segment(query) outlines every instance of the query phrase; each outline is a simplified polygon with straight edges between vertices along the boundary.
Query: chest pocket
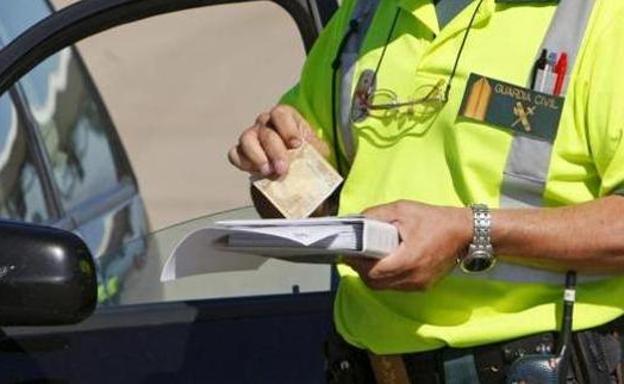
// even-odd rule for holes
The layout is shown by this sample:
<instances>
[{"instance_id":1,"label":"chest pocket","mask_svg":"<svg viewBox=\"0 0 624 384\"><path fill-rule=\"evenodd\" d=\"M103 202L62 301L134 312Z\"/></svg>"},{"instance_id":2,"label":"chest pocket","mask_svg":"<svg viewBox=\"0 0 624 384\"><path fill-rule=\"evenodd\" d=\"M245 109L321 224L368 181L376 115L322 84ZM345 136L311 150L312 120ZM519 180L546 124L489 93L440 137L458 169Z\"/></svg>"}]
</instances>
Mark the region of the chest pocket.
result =
<instances>
[{"instance_id":1,"label":"chest pocket","mask_svg":"<svg viewBox=\"0 0 624 384\"><path fill-rule=\"evenodd\" d=\"M540 206L542 195L545 185L547 167L550 162L550 155L562 114L564 99L559 97L535 91L473 73L468 80L460 110L459 117L502 128L514 134L513 143L521 137L526 137L531 146L512 148L508 156L504 179L519 201L531 206ZM507 206L519 206L520 204L510 201Z\"/></svg>"},{"instance_id":2,"label":"chest pocket","mask_svg":"<svg viewBox=\"0 0 624 384\"><path fill-rule=\"evenodd\" d=\"M513 139L504 172L504 177L501 192L500 207L515 207L542 206L544 193L553 147L553 141L526 135L516 134ZM589 21L595 2L594 0L567 0L561 2L558 6L546 36L536 58L545 50L548 52L567 53L569 65L561 89L563 95L568 86L571 73ZM528 79L528 86L530 87L533 79Z\"/></svg>"}]
</instances>

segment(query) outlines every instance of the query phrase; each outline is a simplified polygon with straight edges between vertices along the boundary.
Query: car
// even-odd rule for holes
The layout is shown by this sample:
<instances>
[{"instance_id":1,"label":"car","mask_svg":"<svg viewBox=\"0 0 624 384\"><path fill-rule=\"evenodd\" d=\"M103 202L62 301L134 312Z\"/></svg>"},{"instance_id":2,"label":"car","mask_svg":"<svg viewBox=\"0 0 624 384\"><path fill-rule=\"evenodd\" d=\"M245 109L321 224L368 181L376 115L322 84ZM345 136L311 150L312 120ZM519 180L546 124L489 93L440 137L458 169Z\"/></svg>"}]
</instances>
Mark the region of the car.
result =
<instances>
[{"instance_id":1,"label":"car","mask_svg":"<svg viewBox=\"0 0 624 384\"><path fill-rule=\"evenodd\" d=\"M0 320L5 338L0 343L0 356L6 369L0 372L0 382L83 382L87 383L192 382L314 383L323 381L323 341L330 328L335 274L330 267L272 261L259 270L209 275L165 285L159 281L160 270L171 249L190 230L220 219L255 217L255 212L251 206L207 216L148 235L150 228L135 176L109 115L72 43L107 29L161 14L194 8L241 2L232 0L84 0L53 14L45 0L3 2L0 6L0 97L5 105L0 118L8 121L4 140L8 143L22 143L19 150L5 150L8 165L0 173L6 177L10 201L0 211L2 218L30 223L20 225L32 238L21 243L35 242L43 225L74 232L89 246L97 273L98 307L91 316L78 324L56 325L84 319L86 310L58 320L31 318L31 322ZM309 51L319 32L338 6L333 0L272 0L294 17L305 48ZM75 244L75 237L67 232L56 233L66 244ZM88 309L91 296L86 292L75 300ZM50 294L50 302L61 299Z\"/></svg>"},{"instance_id":2,"label":"car","mask_svg":"<svg viewBox=\"0 0 624 384\"><path fill-rule=\"evenodd\" d=\"M3 192L0 198L0 218L51 226L75 232L84 239L96 259L99 287L98 299L101 305L109 305L118 299L121 284L129 273L143 263L144 252L141 248L123 249L124 244L144 236L151 230L136 179L126 153L106 108L80 56L73 47L67 47L52 55L20 79L0 99L0 139L2 143L0 173ZM29 0L25 2L0 2L0 47L7 44L37 21L50 16L53 10L46 0ZM124 249L121 254L113 252Z\"/></svg>"}]
</instances>

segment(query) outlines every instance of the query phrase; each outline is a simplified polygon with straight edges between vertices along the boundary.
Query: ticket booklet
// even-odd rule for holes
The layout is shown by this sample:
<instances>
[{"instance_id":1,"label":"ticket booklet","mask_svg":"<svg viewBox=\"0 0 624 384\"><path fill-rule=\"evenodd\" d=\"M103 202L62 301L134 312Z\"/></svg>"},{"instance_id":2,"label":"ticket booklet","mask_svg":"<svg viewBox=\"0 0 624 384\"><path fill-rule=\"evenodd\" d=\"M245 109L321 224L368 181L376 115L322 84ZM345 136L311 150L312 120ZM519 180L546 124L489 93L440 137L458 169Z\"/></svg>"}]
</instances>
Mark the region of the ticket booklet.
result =
<instances>
[{"instance_id":1,"label":"ticket booklet","mask_svg":"<svg viewBox=\"0 0 624 384\"><path fill-rule=\"evenodd\" d=\"M295 220L287 219L249 220L223 221L191 232L173 250L162 271L161 280L166 281L188 276L214 272L235 271L258 269L268 258L275 258L292 262L333 264L340 261L342 257L363 257L380 259L391 253L399 244L398 228L391 224L362 217L327 217Z\"/></svg>"}]
</instances>

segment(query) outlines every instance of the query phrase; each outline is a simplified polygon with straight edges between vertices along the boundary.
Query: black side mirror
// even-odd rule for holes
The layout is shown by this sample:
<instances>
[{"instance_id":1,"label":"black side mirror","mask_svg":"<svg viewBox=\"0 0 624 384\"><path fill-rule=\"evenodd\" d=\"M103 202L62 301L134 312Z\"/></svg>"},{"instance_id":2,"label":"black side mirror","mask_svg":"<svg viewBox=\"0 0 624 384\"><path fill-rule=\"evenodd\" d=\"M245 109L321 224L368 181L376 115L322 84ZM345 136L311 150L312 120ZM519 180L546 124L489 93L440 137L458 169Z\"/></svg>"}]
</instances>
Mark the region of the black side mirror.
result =
<instances>
[{"instance_id":1,"label":"black side mirror","mask_svg":"<svg viewBox=\"0 0 624 384\"><path fill-rule=\"evenodd\" d=\"M97 282L94 262L90 252L84 242L77 236L72 233L52 228L12 222L0 222L0 326L56 325L77 323L90 315L95 308L97 297Z\"/></svg>"}]
</instances>

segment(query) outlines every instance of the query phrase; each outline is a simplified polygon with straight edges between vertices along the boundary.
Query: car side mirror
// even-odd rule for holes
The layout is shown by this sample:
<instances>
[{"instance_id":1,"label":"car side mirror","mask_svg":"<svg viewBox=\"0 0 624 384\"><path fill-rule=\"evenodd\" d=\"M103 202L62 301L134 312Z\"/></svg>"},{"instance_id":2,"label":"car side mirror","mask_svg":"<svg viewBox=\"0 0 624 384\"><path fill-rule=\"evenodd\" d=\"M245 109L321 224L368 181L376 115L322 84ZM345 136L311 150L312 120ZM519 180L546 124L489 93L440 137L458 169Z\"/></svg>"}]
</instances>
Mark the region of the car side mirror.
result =
<instances>
[{"instance_id":1,"label":"car side mirror","mask_svg":"<svg viewBox=\"0 0 624 384\"><path fill-rule=\"evenodd\" d=\"M83 241L73 233L48 227L12 222L0 222L0 326L60 325L77 323L90 315L95 308L97 297L97 282L94 262L89 250Z\"/></svg>"}]
</instances>

